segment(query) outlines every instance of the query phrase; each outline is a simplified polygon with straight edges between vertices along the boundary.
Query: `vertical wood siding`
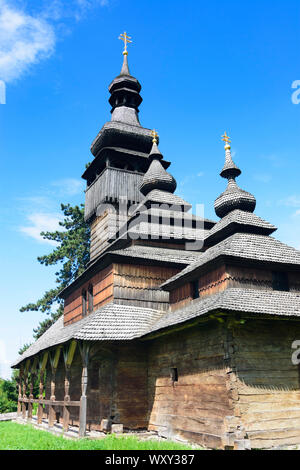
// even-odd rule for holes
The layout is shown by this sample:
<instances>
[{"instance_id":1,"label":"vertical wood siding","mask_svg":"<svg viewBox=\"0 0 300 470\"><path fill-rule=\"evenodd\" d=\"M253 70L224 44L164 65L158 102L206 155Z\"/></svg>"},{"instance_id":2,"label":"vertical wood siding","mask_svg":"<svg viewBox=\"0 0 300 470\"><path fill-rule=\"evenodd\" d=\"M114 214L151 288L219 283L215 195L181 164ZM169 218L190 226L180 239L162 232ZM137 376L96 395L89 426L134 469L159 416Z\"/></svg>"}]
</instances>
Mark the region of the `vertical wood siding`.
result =
<instances>
[{"instance_id":1,"label":"vertical wood siding","mask_svg":"<svg viewBox=\"0 0 300 470\"><path fill-rule=\"evenodd\" d=\"M64 324L67 325L79 320L82 319L82 291L86 289L86 292L91 284L93 286L94 306L94 310L104 305L113 299L113 265L112 264L91 278L91 280L85 283L79 288L74 291L65 301L64 314ZM88 311L88 304L87 309Z\"/></svg>"}]
</instances>

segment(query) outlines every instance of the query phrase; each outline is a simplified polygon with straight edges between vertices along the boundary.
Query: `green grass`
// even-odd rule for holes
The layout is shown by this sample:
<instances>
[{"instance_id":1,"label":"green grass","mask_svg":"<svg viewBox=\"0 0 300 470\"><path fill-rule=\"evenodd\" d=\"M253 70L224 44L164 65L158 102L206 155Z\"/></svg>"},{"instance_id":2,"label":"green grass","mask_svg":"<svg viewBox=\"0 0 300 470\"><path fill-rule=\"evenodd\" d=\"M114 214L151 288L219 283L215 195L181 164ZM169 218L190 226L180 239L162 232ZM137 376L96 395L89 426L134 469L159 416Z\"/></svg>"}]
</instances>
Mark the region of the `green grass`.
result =
<instances>
[{"instance_id":1,"label":"green grass","mask_svg":"<svg viewBox=\"0 0 300 470\"><path fill-rule=\"evenodd\" d=\"M0 450L192 450L191 446L181 444L169 441L145 441L139 440L135 437L109 435L102 439L88 439L72 440L66 439L61 436L56 436L46 431L36 429L30 425L24 425L12 422L4 422L0 424Z\"/></svg>"}]
</instances>

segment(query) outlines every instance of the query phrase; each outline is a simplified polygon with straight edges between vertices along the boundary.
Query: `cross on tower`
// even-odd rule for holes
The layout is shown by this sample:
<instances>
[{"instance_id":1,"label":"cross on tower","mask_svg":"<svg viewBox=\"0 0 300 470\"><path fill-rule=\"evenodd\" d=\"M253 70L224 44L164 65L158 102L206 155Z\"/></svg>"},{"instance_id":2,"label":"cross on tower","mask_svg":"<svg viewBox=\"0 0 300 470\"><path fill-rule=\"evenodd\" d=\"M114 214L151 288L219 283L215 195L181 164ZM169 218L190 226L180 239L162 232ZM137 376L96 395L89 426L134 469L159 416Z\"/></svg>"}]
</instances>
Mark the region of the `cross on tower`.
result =
<instances>
[{"instance_id":1,"label":"cross on tower","mask_svg":"<svg viewBox=\"0 0 300 470\"><path fill-rule=\"evenodd\" d=\"M157 140L159 136L155 129L154 128L151 132L151 135L153 139L153 143L157 143L158 140Z\"/></svg>"},{"instance_id":2,"label":"cross on tower","mask_svg":"<svg viewBox=\"0 0 300 470\"><path fill-rule=\"evenodd\" d=\"M128 55L127 49L127 45L128 43L132 43L131 39L132 39L131 37L127 36L127 33L126 32L122 33L119 37L119 39L123 41L124 43L124 49L123 53L124 55Z\"/></svg>"},{"instance_id":3,"label":"cross on tower","mask_svg":"<svg viewBox=\"0 0 300 470\"><path fill-rule=\"evenodd\" d=\"M231 143L230 137L228 136L226 132L225 132L223 136L222 135L222 140L227 143Z\"/></svg>"},{"instance_id":4,"label":"cross on tower","mask_svg":"<svg viewBox=\"0 0 300 470\"><path fill-rule=\"evenodd\" d=\"M231 147L230 146L231 140L229 136L228 136L226 132L225 132L223 136L222 135L222 139L225 143L225 150L230 150Z\"/></svg>"}]
</instances>

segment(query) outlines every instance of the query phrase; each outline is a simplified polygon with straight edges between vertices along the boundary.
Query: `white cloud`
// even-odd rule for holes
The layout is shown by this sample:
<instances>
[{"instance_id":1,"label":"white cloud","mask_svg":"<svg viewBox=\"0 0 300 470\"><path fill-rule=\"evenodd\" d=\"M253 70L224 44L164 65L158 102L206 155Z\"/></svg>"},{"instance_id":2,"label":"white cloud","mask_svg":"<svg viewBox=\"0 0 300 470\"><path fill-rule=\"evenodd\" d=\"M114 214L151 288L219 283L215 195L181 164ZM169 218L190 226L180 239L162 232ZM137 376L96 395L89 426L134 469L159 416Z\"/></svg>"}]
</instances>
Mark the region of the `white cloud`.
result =
<instances>
[{"instance_id":1,"label":"white cloud","mask_svg":"<svg viewBox=\"0 0 300 470\"><path fill-rule=\"evenodd\" d=\"M6 0L0 0L0 79L9 82L18 78L32 65L49 56L53 52L55 44L55 34L52 26L40 17L35 17L25 13L24 11L13 6Z\"/></svg>"},{"instance_id":2,"label":"white cloud","mask_svg":"<svg viewBox=\"0 0 300 470\"><path fill-rule=\"evenodd\" d=\"M0 378L8 379L11 375L10 363L9 362L7 358L6 351L6 346L4 341L2 340L0 340Z\"/></svg>"},{"instance_id":3,"label":"white cloud","mask_svg":"<svg viewBox=\"0 0 300 470\"><path fill-rule=\"evenodd\" d=\"M44 7L43 16L48 19L51 19L56 21L68 18L71 18L80 21L86 14L89 11L93 8L100 6L103 7L109 5L109 0L49 0L44 0Z\"/></svg>"},{"instance_id":4,"label":"white cloud","mask_svg":"<svg viewBox=\"0 0 300 470\"><path fill-rule=\"evenodd\" d=\"M73 178L66 178L53 182L51 186L55 186L59 191L59 196L64 195L73 196L82 192L83 192L84 188L84 184L83 180L81 180Z\"/></svg>"},{"instance_id":5,"label":"white cloud","mask_svg":"<svg viewBox=\"0 0 300 470\"><path fill-rule=\"evenodd\" d=\"M39 6L40 10L39 13L28 13L25 8L27 3L18 3L14 0L0 0L0 79L7 83L18 79L34 65L47 58L53 54L58 37L61 31L61 21L69 19L78 21L82 19L89 10L97 6L104 6L108 4L108 0L60 0L45 0L40 2ZM32 7L29 1L28 6ZM66 30L65 24L63 29Z\"/></svg>"},{"instance_id":6,"label":"white cloud","mask_svg":"<svg viewBox=\"0 0 300 470\"><path fill-rule=\"evenodd\" d=\"M36 213L32 213L27 218L31 225L25 226L21 226L19 229L21 232L34 239L40 242L56 246L56 243L52 241L43 239L40 234L41 232L61 230L59 223L62 219L59 214Z\"/></svg>"},{"instance_id":7,"label":"white cloud","mask_svg":"<svg viewBox=\"0 0 300 470\"><path fill-rule=\"evenodd\" d=\"M285 206L292 207L300 207L300 196L296 195L292 195L280 201L280 204Z\"/></svg>"}]
</instances>

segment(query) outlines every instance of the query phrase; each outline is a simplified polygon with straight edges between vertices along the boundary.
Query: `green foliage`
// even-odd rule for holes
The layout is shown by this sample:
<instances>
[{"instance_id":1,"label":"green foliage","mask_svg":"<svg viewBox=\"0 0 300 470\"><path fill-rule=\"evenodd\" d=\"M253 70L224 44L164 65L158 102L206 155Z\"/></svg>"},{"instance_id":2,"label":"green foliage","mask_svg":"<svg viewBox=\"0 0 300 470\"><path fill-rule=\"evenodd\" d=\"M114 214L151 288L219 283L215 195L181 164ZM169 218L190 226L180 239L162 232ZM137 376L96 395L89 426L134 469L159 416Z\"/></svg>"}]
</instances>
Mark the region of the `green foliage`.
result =
<instances>
[{"instance_id":1,"label":"green foliage","mask_svg":"<svg viewBox=\"0 0 300 470\"><path fill-rule=\"evenodd\" d=\"M17 402L18 398L17 383L14 377L12 380L6 380L0 379L0 413L13 412L17 410Z\"/></svg>"},{"instance_id":2,"label":"green foliage","mask_svg":"<svg viewBox=\"0 0 300 470\"><path fill-rule=\"evenodd\" d=\"M200 446L196 449L191 446L165 440L161 441L149 440L140 440L135 437L109 435L102 439L90 439L70 440L66 439L61 436L57 437L45 431L35 429L30 425L23 425L11 422L0 423L0 450L192 450L201 450Z\"/></svg>"},{"instance_id":3,"label":"green foliage","mask_svg":"<svg viewBox=\"0 0 300 470\"><path fill-rule=\"evenodd\" d=\"M26 343L19 349L18 354L20 355L24 353L31 345L33 343Z\"/></svg>"},{"instance_id":4,"label":"green foliage","mask_svg":"<svg viewBox=\"0 0 300 470\"><path fill-rule=\"evenodd\" d=\"M37 311L45 313L50 316L42 321L34 331L34 338L37 339L63 314L63 304L58 295L65 287L73 281L86 269L89 258L90 229L84 220L84 205L74 206L61 204L61 209L65 218L59 224L63 229L53 232L42 232L41 235L46 240L57 242L56 246L50 254L38 257L38 261L42 264L46 266L60 265L60 269L55 273L56 277L56 287L45 292L43 296L35 303L30 303L20 309L21 312L32 311Z\"/></svg>"}]
</instances>

